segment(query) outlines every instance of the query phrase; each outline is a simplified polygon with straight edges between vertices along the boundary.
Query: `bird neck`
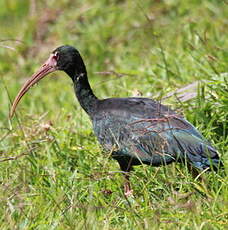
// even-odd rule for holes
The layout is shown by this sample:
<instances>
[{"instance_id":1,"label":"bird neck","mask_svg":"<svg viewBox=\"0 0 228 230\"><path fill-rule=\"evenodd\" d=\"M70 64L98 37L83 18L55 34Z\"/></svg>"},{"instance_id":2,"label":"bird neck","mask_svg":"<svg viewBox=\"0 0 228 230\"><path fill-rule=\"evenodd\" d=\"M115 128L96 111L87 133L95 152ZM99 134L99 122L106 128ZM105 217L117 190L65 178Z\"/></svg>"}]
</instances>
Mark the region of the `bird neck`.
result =
<instances>
[{"instance_id":1,"label":"bird neck","mask_svg":"<svg viewBox=\"0 0 228 230\"><path fill-rule=\"evenodd\" d=\"M75 74L74 78L72 78L73 80L75 93L77 97L79 102L82 107L88 114L91 117L94 112L96 104L98 100L96 96L94 94L90 86L87 76L86 70L82 72Z\"/></svg>"}]
</instances>

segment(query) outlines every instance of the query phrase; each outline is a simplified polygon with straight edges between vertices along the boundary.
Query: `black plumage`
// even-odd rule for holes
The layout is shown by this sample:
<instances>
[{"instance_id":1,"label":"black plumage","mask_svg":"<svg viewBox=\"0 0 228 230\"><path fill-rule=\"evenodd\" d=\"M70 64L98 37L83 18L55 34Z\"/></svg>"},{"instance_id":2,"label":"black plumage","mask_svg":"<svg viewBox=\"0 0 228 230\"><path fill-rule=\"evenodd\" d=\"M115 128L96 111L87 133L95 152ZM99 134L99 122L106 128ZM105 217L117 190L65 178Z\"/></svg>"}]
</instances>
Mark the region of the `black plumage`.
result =
<instances>
[{"instance_id":1,"label":"black plumage","mask_svg":"<svg viewBox=\"0 0 228 230\"><path fill-rule=\"evenodd\" d=\"M95 96L89 84L85 65L78 51L74 48L70 46L62 46L54 50L47 62L42 66L40 70L31 77L25 84L16 98L12 107L11 114L12 115L21 97L27 92L30 87L50 72L57 70L65 71L71 78L73 82L76 95L82 107L88 114L92 122L94 131L100 143L107 152L111 154L113 158L117 160L122 171L126 172L125 176L126 180L125 187L125 193L128 194L131 192L129 181L129 173L133 166L144 163L153 166L166 165L174 161L187 162L196 168L200 170L208 169L212 168L217 169L219 165L219 157L217 152L211 145L183 116L156 101L146 98L112 98L101 100Z\"/></svg>"}]
</instances>

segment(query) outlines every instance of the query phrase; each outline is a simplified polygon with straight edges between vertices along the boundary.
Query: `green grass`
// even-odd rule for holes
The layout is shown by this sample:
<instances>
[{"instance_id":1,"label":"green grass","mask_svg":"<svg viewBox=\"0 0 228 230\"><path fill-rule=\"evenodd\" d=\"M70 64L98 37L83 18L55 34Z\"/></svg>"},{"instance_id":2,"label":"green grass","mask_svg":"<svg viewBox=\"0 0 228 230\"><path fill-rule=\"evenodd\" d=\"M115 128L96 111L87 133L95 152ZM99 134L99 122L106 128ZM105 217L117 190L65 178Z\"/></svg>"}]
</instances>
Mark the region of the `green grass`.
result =
<instances>
[{"instance_id":1,"label":"green grass","mask_svg":"<svg viewBox=\"0 0 228 230\"><path fill-rule=\"evenodd\" d=\"M0 212L0 229L177 229L228 229L228 194L227 177L224 172L204 174L204 181L195 180L183 165L175 164L165 167L156 168L145 166L136 167L131 179L135 196L127 200L123 195L122 186L123 180L116 162L103 153L93 133L90 121L75 99L70 79L63 73L58 72L44 79L23 98L17 110L17 115L11 122L8 118L10 100L14 98L22 84L42 63L53 49L62 44L71 44L79 49L86 63L91 84L97 96L101 98L132 96L137 89L145 96L159 99L179 88L199 80L203 81L197 90L197 97L183 103L174 96L162 102L184 113L188 120L193 123L218 150L224 162L227 173L228 155L227 119L228 110L227 49L228 45L227 32L227 24L228 6L226 0L189 0L123 1L93 0L77 1L62 0L56 1L0 1L1 30L0 35ZM104 75L95 73L108 71L124 74L121 78L114 74ZM6 39L16 39L20 41L2 41Z\"/></svg>"}]
</instances>

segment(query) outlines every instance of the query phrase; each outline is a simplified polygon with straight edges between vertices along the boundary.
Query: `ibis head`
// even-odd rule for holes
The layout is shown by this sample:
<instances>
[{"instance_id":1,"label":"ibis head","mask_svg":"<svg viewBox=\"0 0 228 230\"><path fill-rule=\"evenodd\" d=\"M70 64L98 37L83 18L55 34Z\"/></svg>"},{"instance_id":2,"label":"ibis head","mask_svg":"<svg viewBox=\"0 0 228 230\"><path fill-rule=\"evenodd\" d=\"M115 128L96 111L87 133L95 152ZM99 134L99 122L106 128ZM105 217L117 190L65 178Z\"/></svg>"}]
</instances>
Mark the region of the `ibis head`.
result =
<instances>
[{"instance_id":1,"label":"ibis head","mask_svg":"<svg viewBox=\"0 0 228 230\"><path fill-rule=\"evenodd\" d=\"M86 71L85 66L81 57L78 51L74 47L66 45L59 47L52 52L47 60L25 83L19 92L15 99L11 108L10 115L11 118L13 116L15 111L18 104L21 99L31 87L39 81L50 73L54 72L55 71L60 70L66 72L74 81L74 78L80 76L80 73L86 73Z\"/></svg>"}]
</instances>

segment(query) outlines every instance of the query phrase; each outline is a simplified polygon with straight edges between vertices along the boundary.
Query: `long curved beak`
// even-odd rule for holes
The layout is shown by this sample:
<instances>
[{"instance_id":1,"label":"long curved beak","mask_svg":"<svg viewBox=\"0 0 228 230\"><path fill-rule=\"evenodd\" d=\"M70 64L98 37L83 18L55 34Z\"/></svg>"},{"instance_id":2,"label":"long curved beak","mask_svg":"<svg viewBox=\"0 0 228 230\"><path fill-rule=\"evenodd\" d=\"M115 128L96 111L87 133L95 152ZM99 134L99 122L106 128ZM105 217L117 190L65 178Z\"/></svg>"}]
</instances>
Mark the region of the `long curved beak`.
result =
<instances>
[{"instance_id":1,"label":"long curved beak","mask_svg":"<svg viewBox=\"0 0 228 230\"><path fill-rule=\"evenodd\" d=\"M25 93L35 84L47 75L52 72L56 71L57 69L57 60L55 54L51 54L47 61L41 66L39 70L35 73L28 79L20 90L18 94L14 100L13 104L11 108L9 117L12 118L16 109L17 105Z\"/></svg>"}]
</instances>

